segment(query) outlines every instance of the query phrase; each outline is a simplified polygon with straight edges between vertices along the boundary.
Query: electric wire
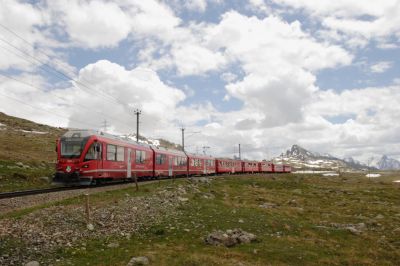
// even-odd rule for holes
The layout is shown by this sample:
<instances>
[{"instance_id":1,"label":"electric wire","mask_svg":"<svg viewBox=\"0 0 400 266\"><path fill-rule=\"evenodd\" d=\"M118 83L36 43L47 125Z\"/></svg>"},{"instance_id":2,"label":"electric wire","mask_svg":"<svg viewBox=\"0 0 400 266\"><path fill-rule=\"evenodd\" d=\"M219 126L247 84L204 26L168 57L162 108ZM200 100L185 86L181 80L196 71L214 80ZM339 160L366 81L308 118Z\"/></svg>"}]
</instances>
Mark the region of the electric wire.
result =
<instances>
[{"instance_id":1,"label":"electric wire","mask_svg":"<svg viewBox=\"0 0 400 266\"><path fill-rule=\"evenodd\" d=\"M130 109L127 103L121 101L113 96L102 91L97 91L84 83L73 78L47 63L41 60L21 49L14 45L10 42L2 38L0 38L1 41L12 47L21 53L27 56L38 63L35 63L22 56L11 51L2 46L1 47L11 53L27 61L49 73L55 76L60 79L68 81L73 81L75 86L81 89L84 87L89 90L92 91L97 95L110 102L112 100L116 103L121 105L125 108ZM31 43L11 29L3 24L0 23L0 27L13 35L27 44L37 52L41 54L46 58L52 58L48 55L46 53L42 52L40 48L36 47ZM63 67L60 67L66 72L70 74L71 72L67 70ZM61 66L57 62L53 62L59 67ZM125 125L127 123L117 119L118 120ZM104 113L99 113L104 116ZM4 37L4 35L0 35L0 36ZM116 120L114 117L112 120ZM16 80L20 82L22 81Z\"/></svg>"},{"instance_id":2,"label":"electric wire","mask_svg":"<svg viewBox=\"0 0 400 266\"><path fill-rule=\"evenodd\" d=\"M92 124L88 122L81 121L76 119L71 119L70 117L66 116L63 115L57 112L51 111L53 112L48 111L48 110L41 107L31 105L23 101L2 93L0 93L0 95L15 101L30 107L35 110L38 109L43 112L49 113L49 114L64 118L69 119L67 120L77 122L82 124L94 126L94 129L98 127L97 125Z\"/></svg>"},{"instance_id":3,"label":"electric wire","mask_svg":"<svg viewBox=\"0 0 400 266\"><path fill-rule=\"evenodd\" d=\"M74 81L75 83L80 85L93 92L102 94L103 95L109 97L107 100L111 100L118 104L126 105L127 104L110 95L102 91L97 91L83 83L67 75L39 59L33 56L14 45L6 40L0 37L0 41L12 47L20 52L36 61L40 64L46 67L46 68L39 66L41 68L47 72L54 75L60 79L62 79L66 81ZM33 62L22 56L14 53L7 49L3 46L1 46L1 47L9 52L10 52L31 63L33 63Z\"/></svg>"},{"instance_id":4,"label":"electric wire","mask_svg":"<svg viewBox=\"0 0 400 266\"><path fill-rule=\"evenodd\" d=\"M0 37L0 41L10 46L21 53L22 53L37 62L36 63L23 56L12 51L3 46L1 46L3 49L19 57L35 66L40 68L50 74L54 75L58 78L68 81L74 81L76 86L82 89L79 85L80 85L91 91L95 92L98 95L109 101L113 99L115 103L123 104L123 107L128 107L127 104L108 94L100 90L100 94L96 91L88 86L84 83L76 80L55 68L30 54L14 45L8 41ZM0 27L6 30L29 45L38 52L42 54L47 58L51 56L49 56L33 46L33 45L15 32L9 28L4 25L0 23ZM127 124L127 122L107 116L113 120L117 120L123 124ZM96 112L106 117L103 112ZM20 80L13 79L20 82ZM31 85L30 83L26 85ZM105 98L105 96L109 98Z\"/></svg>"},{"instance_id":5,"label":"electric wire","mask_svg":"<svg viewBox=\"0 0 400 266\"><path fill-rule=\"evenodd\" d=\"M27 82L21 80L14 77L9 76L3 73L0 73L0 75L12 80L19 82L23 84L31 87L36 89L40 91L41 89ZM94 111L90 108L86 106L77 103L73 103L88 110L93 112ZM95 110L94 112L98 113L99 114L107 117L113 120L115 120L115 118L113 118L100 112ZM57 95L53 94L53 96L60 99L64 101L66 101L66 99ZM125 125L126 121L123 121L118 119L118 121Z\"/></svg>"}]
</instances>

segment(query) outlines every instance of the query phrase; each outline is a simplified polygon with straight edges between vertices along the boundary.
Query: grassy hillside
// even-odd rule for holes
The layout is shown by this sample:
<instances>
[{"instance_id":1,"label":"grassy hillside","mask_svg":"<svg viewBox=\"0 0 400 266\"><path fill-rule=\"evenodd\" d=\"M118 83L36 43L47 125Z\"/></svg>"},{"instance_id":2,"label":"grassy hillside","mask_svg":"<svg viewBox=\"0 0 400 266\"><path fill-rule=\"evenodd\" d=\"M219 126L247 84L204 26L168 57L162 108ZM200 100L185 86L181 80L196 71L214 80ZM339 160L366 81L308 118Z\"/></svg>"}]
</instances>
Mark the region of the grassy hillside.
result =
<instances>
[{"instance_id":1,"label":"grassy hillside","mask_svg":"<svg viewBox=\"0 0 400 266\"><path fill-rule=\"evenodd\" d=\"M64 133L66 129L57 128L37 123L27 120L10 116L0 112L0 160L4 161L23 162L23 163L37 165L41 163L50 163L56 161L55 146L55 139Z\"/></svg>"},{"instance_id":2,"label":"grassy hillside","mask_svg":"<svg viewBox=\"0 0 400 266\"><path fill-rule=\"evenodd\" d=\"M56 161L55 144L56 139L65 132L65 129L57 128L40 124L27 120L10 116L0 112L0 191L9 191L50 186L49 182L54 172L54 162Z\"/></svg>"}]
</instances>

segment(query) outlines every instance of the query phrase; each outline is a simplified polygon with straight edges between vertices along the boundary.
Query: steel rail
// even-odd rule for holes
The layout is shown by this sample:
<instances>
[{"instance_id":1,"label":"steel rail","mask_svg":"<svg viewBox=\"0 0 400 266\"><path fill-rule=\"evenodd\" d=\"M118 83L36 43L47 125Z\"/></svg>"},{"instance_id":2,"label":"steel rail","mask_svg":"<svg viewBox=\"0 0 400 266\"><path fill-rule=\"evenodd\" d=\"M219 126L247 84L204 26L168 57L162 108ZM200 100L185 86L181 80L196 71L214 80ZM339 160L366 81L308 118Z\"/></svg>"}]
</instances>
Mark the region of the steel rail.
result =
<instances>
[{"instance_id":1,"label":"steel rail","mask_svg":"<svg viewBox=\"0 0 400 266\"><path fill-rule=\"evenodd\" d=\"M8 192L4 192L0 193L0 199L14 198L19 197L31 195L44 194L54 192L66 191L69 190L81 189L84 187L80 187L78 186L76 187L57 187L40 189L30 190L14 191Z\"/></svg>"},{"instance_id":2,"label":"steel rail","mask_svg":"<svg viewBox=\"0 0 400 266\"><path fill-rule=\"evenodd\" d=\"M85 189L90 188L88 189L95 188L109 186L125 184L131 183L134 181L116 181L118 182L113 182L94 185L86 185L68 186L56 187L40 189L28 190L16 191L4 192L0 193L0 199L3 199L21 197L31 195L45 194L55 192L67 191L72 190Z\"/></svg>"}]
</instances>

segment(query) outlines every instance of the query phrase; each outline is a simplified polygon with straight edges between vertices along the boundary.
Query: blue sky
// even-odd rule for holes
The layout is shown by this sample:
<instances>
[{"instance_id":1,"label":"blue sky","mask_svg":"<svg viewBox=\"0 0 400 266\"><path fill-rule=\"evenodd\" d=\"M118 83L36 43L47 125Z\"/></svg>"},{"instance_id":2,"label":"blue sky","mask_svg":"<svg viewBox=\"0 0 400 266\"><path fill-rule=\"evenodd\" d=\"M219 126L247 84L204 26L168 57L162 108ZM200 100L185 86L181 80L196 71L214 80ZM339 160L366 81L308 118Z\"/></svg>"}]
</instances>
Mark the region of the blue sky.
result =
<instances>
[{"instance_id":1,"label":"blue sky","mask_svg":"<svg viewBox=\"0 0 400 266\"><path fill-rule=\"evenodd\" d=\"M245 142L250 148L247 154L250 158L265 158L279 154L295 143L315 151L345 157L352 156L361 160L384 154L400 159L397 138L400 128L397 124L400 98L400 1L394 0L366 3L355 0L343 1L270 0L226 1L220 0L116 1L16 1L4 0L0 8L0 36L0 53L3 59L0 65L0 92L3 96L0 111L10 114L57 126L101 128L102 121L107 120L112 133L130 133L134 131L130 109L143 108L142 132L148 136L161 137L180 142L179 127L183 125L191 131L202 131L191 139L191 147L211 146L210 151L218 156L231 156L234 145ZM48 65L71 78L66 79L42 70ZM32 58L36 58L47 65L36 62L32 63ZM15 103L27 102L16 109Z\"/></svg>"}]
</instances>

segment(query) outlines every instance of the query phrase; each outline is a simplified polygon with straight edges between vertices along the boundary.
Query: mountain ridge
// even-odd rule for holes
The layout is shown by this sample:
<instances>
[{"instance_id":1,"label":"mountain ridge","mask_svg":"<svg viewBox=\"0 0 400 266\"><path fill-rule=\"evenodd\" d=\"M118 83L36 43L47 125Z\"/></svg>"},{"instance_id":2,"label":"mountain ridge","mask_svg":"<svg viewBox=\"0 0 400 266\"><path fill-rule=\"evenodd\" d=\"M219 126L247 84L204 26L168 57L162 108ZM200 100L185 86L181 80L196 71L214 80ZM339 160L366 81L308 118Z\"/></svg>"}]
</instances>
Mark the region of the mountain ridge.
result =
<instances>
[{"instance_id":1,"label":"mountain ridge","mask_svg":"<svg viewBox=\"0 0 400 266\"><path fill-rule=\"evenodd\" d=\"M297 144L293 144L290 149L289 149L279 157L273 160L279 162L279 160L283 161L290 164L295 168L304 169L322 169L330 170L349 169L360 170L375 169L372 167L370 167L350 157L343 159L339 158L327 153L326 154L322 154L315 152L310 151L304 148Z\"/></svg>"}]
</instances>

